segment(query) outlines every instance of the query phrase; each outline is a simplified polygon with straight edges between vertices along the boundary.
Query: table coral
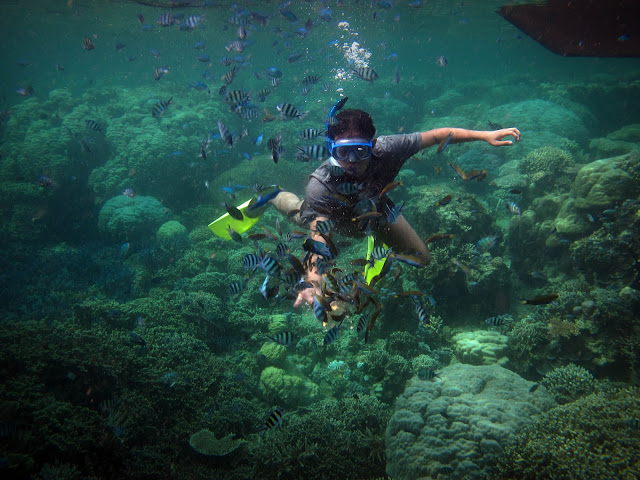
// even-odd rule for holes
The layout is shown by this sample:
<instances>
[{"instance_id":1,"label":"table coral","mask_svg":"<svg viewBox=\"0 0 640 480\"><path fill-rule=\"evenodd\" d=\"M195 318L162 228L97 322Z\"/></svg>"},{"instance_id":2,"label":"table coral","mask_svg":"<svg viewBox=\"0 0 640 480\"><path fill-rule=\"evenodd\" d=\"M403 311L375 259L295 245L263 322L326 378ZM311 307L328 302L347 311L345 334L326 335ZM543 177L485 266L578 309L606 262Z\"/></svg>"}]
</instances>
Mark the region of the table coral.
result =
<instances>
[{"instance_id":1,"label":"table coral","mask_svg":"<svg viewBox=\"0 0 640 480\"><path fill-rule=\"evenodd\" d=\"M192 448L203 455L212 456L226 456L241 446L244 442L238 439L233 440L234 434L229 434L222 438L218 439L214 433L207 429L203 429L191 435L189 442Z\"/></svg>"}]
</instances>

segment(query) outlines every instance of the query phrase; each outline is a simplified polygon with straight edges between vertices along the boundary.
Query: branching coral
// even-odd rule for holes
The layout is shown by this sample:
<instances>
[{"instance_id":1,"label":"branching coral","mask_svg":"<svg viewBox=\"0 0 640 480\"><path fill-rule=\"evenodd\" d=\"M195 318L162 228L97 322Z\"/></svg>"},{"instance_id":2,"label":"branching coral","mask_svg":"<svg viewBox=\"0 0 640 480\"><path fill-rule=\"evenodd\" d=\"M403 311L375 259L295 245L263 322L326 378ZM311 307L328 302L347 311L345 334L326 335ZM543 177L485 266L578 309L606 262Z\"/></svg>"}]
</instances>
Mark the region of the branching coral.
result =
<instances>
[{"instance_id":1,"label":"branching coral","mask_svg":"<svg viewBox=\"0 0 640 480\"><path fill-rule=\"evenodd\" d=\"M564 172L568 169L574 167L575 163L571 155L567 152L558 148L549 146L545 146L532 151L524 158L520 164L520 168L525 174L534 175L541 173L545 176L554 176Z\"/></svg>"},{"instance_id":2,"label":"branching coral","mask_svg":"<svg viewBox=\"0 0 640 480\"><path fill-rule=\"evenodd\" d=\"M541 382L560 405L572 402L581 397L592 393L598 389L597 383L593 376L585 369L574 364L569 365L557 368L548 373Z\"/></svg>"}]
</instances>

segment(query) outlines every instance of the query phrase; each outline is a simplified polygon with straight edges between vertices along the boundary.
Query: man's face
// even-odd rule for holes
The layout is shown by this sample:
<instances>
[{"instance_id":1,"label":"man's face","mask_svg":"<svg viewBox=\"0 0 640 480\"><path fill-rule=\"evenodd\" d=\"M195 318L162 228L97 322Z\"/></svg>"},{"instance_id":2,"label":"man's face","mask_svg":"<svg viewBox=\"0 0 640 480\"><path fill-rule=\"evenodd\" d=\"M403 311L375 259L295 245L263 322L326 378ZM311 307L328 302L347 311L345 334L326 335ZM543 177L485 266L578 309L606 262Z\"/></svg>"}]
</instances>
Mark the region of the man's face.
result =
<instances>
[{"instance_id":1,"label":"man's face","mask_svg":"<svg viewBox=\"0 0 640 480\"><path fill-rule=\"evenodd\" d=\"M344 148L346 152L343 158L336 158L335 151L331 153L342 168L351 175L360 177L364 174L371 160L371 155L361 159L362 154L361 151L364 150L355 145L350 145ZM366 144L370 140L363 139L362 136L356 136L350 135L348 136L341 136L334 138L335 145L339 145L342 143L355 143L360 142ZM359 150L360 154L357 153Z\"/></svg>"}]
</instances>

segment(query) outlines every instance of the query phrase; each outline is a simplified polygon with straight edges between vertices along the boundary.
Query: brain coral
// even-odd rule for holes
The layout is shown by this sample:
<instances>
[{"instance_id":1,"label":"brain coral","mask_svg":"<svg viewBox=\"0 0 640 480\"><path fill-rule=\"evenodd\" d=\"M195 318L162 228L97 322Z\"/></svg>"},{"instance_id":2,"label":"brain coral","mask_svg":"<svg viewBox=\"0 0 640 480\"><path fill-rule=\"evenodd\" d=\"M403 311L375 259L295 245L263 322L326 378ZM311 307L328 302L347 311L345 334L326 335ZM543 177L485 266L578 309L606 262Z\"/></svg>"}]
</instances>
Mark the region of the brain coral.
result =
<instances>
[{"instance_id":1,"label":"brain coral","mask_svg":"<svg viewBox=\"0 0 640 480\"><path fill-rule=\"evenodd\" d=\"M387 473L395 479L415 479L458 478L482 478L500 455L512 436L534 420L536 416L557 405L542 386L533 393L528 392L533 385L516 374L497 365L483 366L456 364L442 369L435 381L422 381L415 377L409 382L403 394L398 398L395 411L388 425L386 435L387 457Z\"/></svg>"},{"instance_id":2,"label":"brain coral","mask_svg":"<svg viewBox=\"0 0 640 480\"><path fill-rule=\"evenodd\" d=\"M153 197L136 195L133 199L122 194L107 201L100 210L99 217L99 227L100 231L107 234L117 240L123 241L148 236L154 235L159 226L166 220L165 209L161 203Z\"/></svg>"}]
</instances>

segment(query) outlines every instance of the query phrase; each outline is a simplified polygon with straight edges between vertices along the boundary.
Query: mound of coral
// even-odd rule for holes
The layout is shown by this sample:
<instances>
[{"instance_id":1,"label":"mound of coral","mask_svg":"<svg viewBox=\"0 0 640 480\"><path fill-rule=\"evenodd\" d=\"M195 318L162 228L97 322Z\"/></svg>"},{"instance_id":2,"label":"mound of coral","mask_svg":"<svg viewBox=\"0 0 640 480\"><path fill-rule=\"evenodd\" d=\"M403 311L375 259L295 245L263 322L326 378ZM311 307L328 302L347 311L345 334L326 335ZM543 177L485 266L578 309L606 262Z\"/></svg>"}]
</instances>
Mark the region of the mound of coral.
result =
<instances>
[{"instance_id":1,"label":"mound of coral","mask_svg":"<svg viewBox=\"0 0 640 480\"><path fill-rule=\"evenodd\" d=\"M397 401L396 408L387 428L386 438L387 454L387 473L397 479L436 478L443 474L450 478L479 478L486 475L493 462L500 456L514 434L533 422L536 416L557 405L543 387L531 392L532 384L516 374L497 365L487 366L476 366L455 364L443 369L434 381L423 381L414 377Z\"/></svg>"}]
</instances>

